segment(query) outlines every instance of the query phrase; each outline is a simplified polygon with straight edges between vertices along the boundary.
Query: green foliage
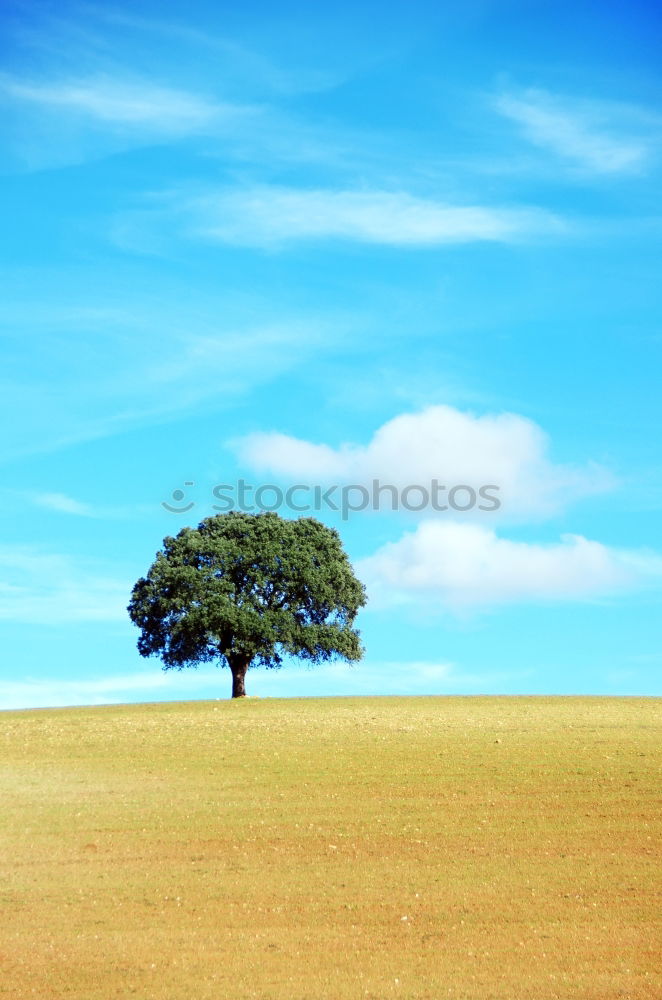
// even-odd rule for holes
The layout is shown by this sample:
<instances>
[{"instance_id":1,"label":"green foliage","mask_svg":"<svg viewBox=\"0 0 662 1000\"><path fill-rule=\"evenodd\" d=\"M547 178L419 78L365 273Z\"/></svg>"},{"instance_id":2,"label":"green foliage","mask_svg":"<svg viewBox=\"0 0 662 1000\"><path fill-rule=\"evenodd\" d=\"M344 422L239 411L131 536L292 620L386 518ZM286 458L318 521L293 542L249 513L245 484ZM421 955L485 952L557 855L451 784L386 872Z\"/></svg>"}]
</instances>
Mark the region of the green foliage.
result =
<instances>
[{"instance_id":1,"label":"green foliage","mask_svg":"<svg viewBox=\"0 0 662 1000\"><path fill-rule=\"evenodd\" d=\"M367 601L363 585L356 579L337 532L311 518L289 521L272 512L256 514L232 512L204 519L196 528L185 527L174 537L167 537L146 577L136 582L128 609L132 621L142 630L137 645L142 656L160 655L165 669L177 669L217 660L243 675L251 662L274 668L280 666L284 655L294 655L317 664L338 657L354 662L363 655L358 632L352 627L358 611Z\"/></svg>"}]
</instances>

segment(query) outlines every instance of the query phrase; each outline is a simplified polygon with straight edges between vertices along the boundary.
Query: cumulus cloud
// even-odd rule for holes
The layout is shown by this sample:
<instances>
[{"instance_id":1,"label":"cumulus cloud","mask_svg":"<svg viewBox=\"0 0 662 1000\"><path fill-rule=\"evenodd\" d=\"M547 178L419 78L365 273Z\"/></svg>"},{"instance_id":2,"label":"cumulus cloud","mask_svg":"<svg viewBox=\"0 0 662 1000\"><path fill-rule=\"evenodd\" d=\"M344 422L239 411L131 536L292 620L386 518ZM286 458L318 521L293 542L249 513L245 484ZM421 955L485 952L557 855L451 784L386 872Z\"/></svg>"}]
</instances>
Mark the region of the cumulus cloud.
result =
<instances>
[{"instance_id":1,"label":"cumulus cloud","mask_svg":"<svg viewBox=\"0 0 662 1000\"><path fill-rule=\"evenodd\" d=\"M551 213L535 208L510 207L456 206L416 197L404 192L339 190L307 190L270 186L263 186L245 190L221 191L200 197L190 202L191 234L221 242L250 246L271 246L290 241L337 239L394 246L427 246L485 241L507 243L564 230L564 223Z\"/></svg>"},{"instance_id":2,"label":"cumulus cloud","mask_svg":"<svg viewBox=\"0 0 662 1000\"><path fill-rule=\"evenodd\" d=\"M614 483L607 471L596 465L577 468L553 463L549 458L547 436L537 424L519 415L510 413L478 415L441 404L415 413L399 415L381 426L366 445L350 443L333 448L277 433L255 433L237 442L242 458L258 471L301 481L345 482L370 485L375 478L404 490L407 485L429 486L433 479L448 487L465 484L477 490L484 485L498 486L502 514L513 517L538 516L552 513L572 500L610 488Z\"/></svg>"},{"instance_id":3,"label":"cumulus cloud","mask_svg":"<svg viewBox=\"0 0 662 1000\"><path fill-rule=\"evenodd\" d=\"M535 544L498 537L494 531L473 523L425 521L395 542L386 544L372 555L357 562L356 569L376 606L415 604L455 612L490 607L513 602L557 602L595 599L632 589L648 579L662 577L662 558L653 553L614 549L577 535L563 535L559 541L551 544Z\"/></svg>"}]
</instances>

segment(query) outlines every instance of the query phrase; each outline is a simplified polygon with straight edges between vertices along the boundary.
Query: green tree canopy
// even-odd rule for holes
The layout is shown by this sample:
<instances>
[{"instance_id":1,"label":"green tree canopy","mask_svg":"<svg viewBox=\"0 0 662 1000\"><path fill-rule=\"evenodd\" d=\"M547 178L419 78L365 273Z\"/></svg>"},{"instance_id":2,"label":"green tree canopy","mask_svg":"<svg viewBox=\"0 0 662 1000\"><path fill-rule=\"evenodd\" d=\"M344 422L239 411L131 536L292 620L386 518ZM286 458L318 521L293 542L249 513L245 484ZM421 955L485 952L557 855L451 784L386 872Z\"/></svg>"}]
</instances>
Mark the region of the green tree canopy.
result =
<instances>
[{"instance_id":1,"label":"green tree canopy","mask_svg":"<svg viewBox=\"0 0 662 1000\"><path fill-rule=\"evenodd\" d=\"M357 662L363 654L358 631L352 628L358 611L366 602L365 587L355 576L337 532L312 518L287 520L272 512L255 514L232 512L206 518L195 528L185 527L174 537L166 537L146 577L136 582L128 609L131 620L142 630L137 645L142 656L160 655L164 669L180 669L214 661L229 666L233 678L232 697L245 696L245 674L251 663L277 669L288 654L318 663L337 657Z\"/></svg>"}]
</instances>

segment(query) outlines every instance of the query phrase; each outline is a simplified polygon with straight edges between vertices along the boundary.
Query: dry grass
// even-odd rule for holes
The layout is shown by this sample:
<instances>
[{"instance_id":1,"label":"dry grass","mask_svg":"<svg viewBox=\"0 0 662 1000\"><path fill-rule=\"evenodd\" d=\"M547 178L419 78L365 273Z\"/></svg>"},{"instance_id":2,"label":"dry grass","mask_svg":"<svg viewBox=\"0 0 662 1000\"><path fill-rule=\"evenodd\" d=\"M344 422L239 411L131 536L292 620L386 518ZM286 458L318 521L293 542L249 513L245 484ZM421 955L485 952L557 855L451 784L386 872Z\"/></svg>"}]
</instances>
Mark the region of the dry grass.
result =
<instances>
[{"instance_id":1,"label":"dry grass","mask_svg":"<svg viewBox=\"0 0 662 1000\"><path fill-rule=\"evenodd\" d=\"M652 699L454 698L342 698L175 704L1 713L0 996L16 998L137 998L165 1000L383 1000L460 1000L632 1000L661 997L659 871L660 701Z\"/></svg>"}]
</instances>

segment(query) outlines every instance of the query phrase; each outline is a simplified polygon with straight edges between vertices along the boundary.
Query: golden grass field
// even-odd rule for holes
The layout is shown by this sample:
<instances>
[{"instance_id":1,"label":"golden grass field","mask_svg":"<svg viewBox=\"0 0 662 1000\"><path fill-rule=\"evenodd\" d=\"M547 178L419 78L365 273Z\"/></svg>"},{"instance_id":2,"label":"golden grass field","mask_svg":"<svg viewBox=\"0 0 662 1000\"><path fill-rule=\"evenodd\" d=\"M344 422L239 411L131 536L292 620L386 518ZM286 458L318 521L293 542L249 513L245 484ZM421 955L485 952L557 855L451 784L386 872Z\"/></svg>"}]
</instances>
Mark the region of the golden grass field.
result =
<instances>
[{"instance_id":1,"label":"golden grass field","mask_svg":"<svg viewBox=\"0 0 662 1000\"><path fill-rule=\"evenodd\" d=\"M660 865L660 730L662 700L638 698L391 698L253 699L0 713L0 996L15 998L214 1000L424 1000L633 1000L662 997Z\"/></svg>"}]
</instances>

